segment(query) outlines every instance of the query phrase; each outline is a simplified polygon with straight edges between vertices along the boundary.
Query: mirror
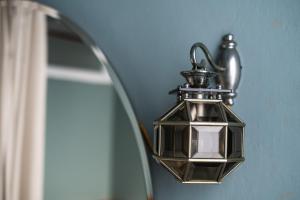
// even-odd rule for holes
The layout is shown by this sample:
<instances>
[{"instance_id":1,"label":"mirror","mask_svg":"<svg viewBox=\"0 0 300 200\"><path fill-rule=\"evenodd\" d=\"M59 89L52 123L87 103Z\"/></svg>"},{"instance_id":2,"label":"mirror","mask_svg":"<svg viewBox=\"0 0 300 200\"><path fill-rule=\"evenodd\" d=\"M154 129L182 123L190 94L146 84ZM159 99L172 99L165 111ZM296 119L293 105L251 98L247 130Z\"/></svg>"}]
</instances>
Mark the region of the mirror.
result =
<instances>
[{"instance_id":1,"label":"mirror","mask_svg":"<svg viewBox=\"0 0 300 200\"><path fill-rule=\"evenodd\" d=\"M100 49L96 47L82 31L67 19L51 8L42 7L47 16L48 38L48 59L49 63L48 70L47 116L44 192L44 200L75 200L92 199L96 200L113 199L131 200L136 199L150 199L152 195L150 173L144 146L133 111L126 95L118 79L106 58Z\"/></svg>"}]
</instances>

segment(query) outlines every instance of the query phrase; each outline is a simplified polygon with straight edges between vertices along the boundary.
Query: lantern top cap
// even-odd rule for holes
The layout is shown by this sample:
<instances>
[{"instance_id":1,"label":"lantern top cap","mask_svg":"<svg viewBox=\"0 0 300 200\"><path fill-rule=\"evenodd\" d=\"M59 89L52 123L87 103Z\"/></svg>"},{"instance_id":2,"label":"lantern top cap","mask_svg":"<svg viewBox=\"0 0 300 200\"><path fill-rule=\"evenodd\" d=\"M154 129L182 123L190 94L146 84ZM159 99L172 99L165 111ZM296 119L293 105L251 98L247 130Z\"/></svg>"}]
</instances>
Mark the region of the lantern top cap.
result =
<instances>
[{"instance_id":1,"label":"lantern top cap","mask_svg":"<svg viewBox=\"0 0 300 200\"><path fill-rule=\"evenodd\" d=\"M207 69L207 64L205 60L203 58L200 63L195 64L191 63L193 64L193 68L191 70L183 71L182 70L181 74L186 80L189 85L194 88L207 88L209 84L209 79L215 76L215 73L208 70Z\"/></svg>"}]
</instances>

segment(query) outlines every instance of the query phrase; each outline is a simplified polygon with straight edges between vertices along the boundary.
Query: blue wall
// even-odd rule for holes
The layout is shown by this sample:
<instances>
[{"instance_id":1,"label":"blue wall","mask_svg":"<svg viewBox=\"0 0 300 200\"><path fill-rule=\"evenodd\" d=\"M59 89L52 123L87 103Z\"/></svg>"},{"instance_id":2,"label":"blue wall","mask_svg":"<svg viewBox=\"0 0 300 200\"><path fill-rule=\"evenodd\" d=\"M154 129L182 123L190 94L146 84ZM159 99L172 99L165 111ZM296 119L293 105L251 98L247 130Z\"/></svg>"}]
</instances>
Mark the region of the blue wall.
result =
<instances>
[{"instance_id":1,"label":"blue wall","mask_svg":"<svg viewBox=\"0 0 300 200\"><path fill-rule=\"evenodd\" d=\"M234 33L239 44L243 67L243 76L239 91L239 97L234 109L247 123L246 132L246 162L221 185L183 185L176 182L172 176L155 163L151 161L151 166L155 196L156 200L173 200L216 199L229 200L234 199L295 200L300 198L299 145L300 137L300 108L299 104L300 94L300 1L294 0L279 1L229 0L225 1L207 0L203 1L197 0L175 0L171 1L153 0L128 0L124 1L108 0L89 0L85 1L75 0L39 0L56 8L79 24L99 45L107 54L124 84L139 119L145 124L150 132L152 128L152 121L174 104L176 98L166 95L168 91L182 82L179 72L190 67L188 56L189 49L194 41L203 41L215 53L221 36L229 32Z\"/></svg>"}]
</instances>

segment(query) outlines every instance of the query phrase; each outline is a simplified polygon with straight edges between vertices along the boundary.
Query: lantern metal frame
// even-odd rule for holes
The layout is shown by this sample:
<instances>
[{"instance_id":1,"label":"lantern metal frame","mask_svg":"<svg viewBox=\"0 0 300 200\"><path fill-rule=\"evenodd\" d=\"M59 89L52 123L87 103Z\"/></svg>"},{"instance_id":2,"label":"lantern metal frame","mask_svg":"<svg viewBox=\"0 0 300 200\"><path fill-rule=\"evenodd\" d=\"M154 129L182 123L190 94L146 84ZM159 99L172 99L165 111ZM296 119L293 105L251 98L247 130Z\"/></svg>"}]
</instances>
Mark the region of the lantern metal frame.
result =
<instances>
[{"instance_id":1,"label":"lantern metal frame","mask_svg":"<svg viewBox=\"0 0 300 200\"><path fill-rule=\"evenodd\" d=\"M223 103L222 100L210 99L185 99L175 106L158 120L154 122L155 129L154 136L154 140L157 142L154 142L154 158L173 174L180 182L185 183L221 183L226 176L235 168L239 166L244 160L244 148L243 144L244 138L244 130L245 124L232 112L230 108ZM191 150L192 146L192 126L220 126L225 127L224 138L224 154L223 158L193 158ZM170 157L163 156L162 149L162 126L187 126L189 131L188 132L188 155L184 158L185 157L168 156ZM181 161L189 163L217 163L222 165L220 169L218 177L214 180L189 180L184 178L184 176L179 176L177 172L168 165L167 166L166 161ZM214 103L218 105L221 111L224 122L197 122L193 121L189 111L190 107L189 102ZM227 152L228 146L228 127L238 127L242 128L241 137L241 155L237 157L231 158L230 157ZM188 121L168 121L167 119L173 114L181 107L186 106L187 110L188 117ZM231 163L233 162L237 164L225 174L224 173L225 168L227 163ZM227 118L226 111L233 115L236 121L237 122L231 122ZM184 174L188 174L189 172L188 166ZM173 147L175 150L175 142Z\"/></svg>"},{"instance_id":2,"label":"lantern metal frame","mask_svg":"<svg viewBox=\"0 0 300 200\"><path fill-rule=\"evenodd\" d=\"M169 94L177 94L177 104L161 117L154 122L154 159L164 167L182 183L197 183L212 184L219 183L245 160L244 155L244 141L245 123L233 112L229 106L233 105L233 99L236 95L236 90L239 84L241 72L240 59L237 50L235 49L236 43L233 39L233 36L230 34L224 37L222 46L222 52L219 56L218 65L214 62L210 53L203 43L195 43L192 47L190 52L191 62L193 66L193 70L180 72L186 79L186 83L169 92ZM206 69L206 63L203 59L200 64L196 62L196 48L202 49L209 63L216 72L211 72ZM211 87L209 80L216 75L215 88Z\"/></svg>"}]
</instances>

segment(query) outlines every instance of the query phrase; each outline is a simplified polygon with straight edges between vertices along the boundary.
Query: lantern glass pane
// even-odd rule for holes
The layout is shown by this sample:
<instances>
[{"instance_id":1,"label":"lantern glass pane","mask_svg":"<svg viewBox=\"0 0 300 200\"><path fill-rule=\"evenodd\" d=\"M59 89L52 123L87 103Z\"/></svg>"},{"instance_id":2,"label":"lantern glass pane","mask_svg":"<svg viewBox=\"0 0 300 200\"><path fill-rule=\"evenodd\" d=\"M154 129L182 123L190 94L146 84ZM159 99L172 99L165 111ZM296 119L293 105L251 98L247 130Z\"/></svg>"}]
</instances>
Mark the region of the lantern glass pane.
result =
<instances>
[{"instance_id":1,"label":"lantern glass pane","mask_svg":"<svg viewBox=\"0 0 300 200\"><path fill-rule=\"evenodd\" d=\"M223 165L221 164L223 163L212 163L194 162L196 163L191 163L188 171L186 179L189 181L198 181L196 180L203 181L217 181L221 171Z\"/></svg>"},{"instance_id":2,"label":"lantern glass pane","mask_svg":"<svg viewBox=\"0 0 300 200\"><path fill-rule=\"evenodd\" d=\"M226 116L228 122L237 123L241 123L241 122L229 109L224 106L224 108Z\"/></svg>"},{"instance_id":3,"label":"lantern glass pane","mask_svg":"<svg viewBox=\"0 0 300 200\"><path fill-rule=\"evenodd\" d=\"M159 153L159 147L158 149L159 145L159 128L161 127L156 125L154 128L154 142L155 140L154 147L154 153L157 154Z\"/></svg>"},{"instance_id":4,"label":"lantern glass pane","mask_svg":"<svg viewBox=\"0 0 300 200\"><path fill-rule=\"evenodd\" d=\"M192 126L192 139L191 148L192 158L222 158L224 157L225 147L225 136L226 128L223 126Z\"/></svg>"},{"instance_id":5,"label":"lantern glass pane","mask_svg":"<svg viewBox=\"0 0 300 200\"><path fill-rule=\"evenodd\" d=\"M184 158L188 156L188 144L189 130L189 126L177 125L162 125L161 128L161 155L165 157L184 157Z\"/></svg>"},{"instance_id":6,"label":"lantern glass pane","mask_svg":"<svg viewBox=\"0 0 300 200\"><path fill-rule=\"evenodd\" d=\"M242 157L242 149L243 131L243 127L228 126L228 146L227 153L229 158L238 158Z\"/></svg>"},{"instance_id":7,"label":"lantern glass pane","mask_svg":"<svg viewBox=\"0 0 300 200\"><path fill-rule=\"evenodd\" d=\"M222 179L224 177L231 172L234 168L238 166L239 162L229 162L225 164L225 167L222 175Z\"/></svg>"},{"instance_id":8,"label":"lantern glass pane","mask_svg":"<svg viewBox=\"0 0 300 200\"><path fill-rule=\"evenodd\" d=\"M187 163L186 161L172 161L162 160L164 161L160 161L167 166L176 177L182 180L183 180L185 174Z\"/></svg>"},{"instance_id":9,"label":"lantern glass pane","mask_svg":"<svg viewBox=\"0 0 300 200\"><path fill-rule=\"evenodd\" d=\"M190 113L191 119L192 121L205 122L226 122L226 121L223 116L219 103L195 102L189 102Z\"/></svg>"},{"instance_id":10,"label":"lantern glass pane","mask_svg":"<svg viewBox=\"0 0 300 200\"><path fill-rule=\"evenodd\" d=\"M176 111L172 110L171 111L172 113L166 118L162 121L189 121L188 114L185 106L184 105L186 104L183 104L175 110Z\"/></svg>"}]
</instances>

